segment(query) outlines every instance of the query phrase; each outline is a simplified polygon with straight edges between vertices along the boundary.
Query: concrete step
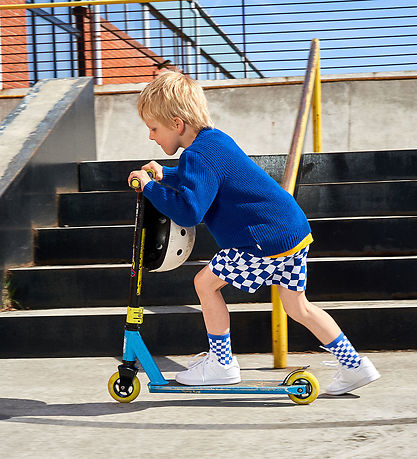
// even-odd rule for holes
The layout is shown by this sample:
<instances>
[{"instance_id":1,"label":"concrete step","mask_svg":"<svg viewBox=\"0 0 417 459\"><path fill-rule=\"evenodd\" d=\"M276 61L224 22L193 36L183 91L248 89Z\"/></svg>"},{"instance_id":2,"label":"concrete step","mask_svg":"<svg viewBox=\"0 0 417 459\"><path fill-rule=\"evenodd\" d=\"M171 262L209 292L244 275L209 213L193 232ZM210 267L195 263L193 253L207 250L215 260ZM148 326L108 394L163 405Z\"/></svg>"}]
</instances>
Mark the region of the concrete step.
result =
<instances>
[{"instance_id":1,"label":"concrete step","mask_svg":"<svg viewBox=\"0 0 417 459\"><path fill-rule=\"evenodd\" d=\"M24 308L37 309L66 308L75 306L84 307L125 306L128 298L130 271L130 264L97 265L53 266L16 268L9 270L11 288L14 292L14 297ZM401 299L417 298L417 286L414 275L417 271L417 255L404 257L362 257L310 258L308 266L308 296L313 301L372 300ZM160 273L143 272L142 305L199 304L193 286L193 277L207 262L187 262L176 270ZM222 290L227 303L266 302L270 300L270 288L263 287L253 294L246 293L229 285Z\"/></svg>"},{"instance_id":2,"label":"concrete step","mask_svg":"<svg viewBox=\"0 0 417 459\"><path fill-rule=\"evenodd\" d=\"M295 195L298 202L308 217L313 218L351 217L366 216L390 216L417 215L417 181L400 181L398 182L385 182L303 185L297 187ZM80 226L126 224L131 224L134 219L135 204L136 196L134 192L129 191L69 193L59 194L59 226Z\"/></svg>"},{"instance_id":3,"label":"concrete step","mask_svg":"<svg viewBox=\"0 0 417 459\"><path fill-rule=\"evenodd\" d=\"M339 152L335 153L305 154L301 157L300 173L300 183L306 184L311 183L357 182L375 180L399 180L416 178L417 162L417 150L397 150L393 151ZM80 191L109 191L126 190L126 181L130 172L135 169L140 169L145 162L137 161L94 161L80 163ZM285 165L287 154L280 154L276 155L270 155L250 156L253 160L278 182L280 182ZM158 163L171 167L177 165L178 160L162 160Z\"/></svg>"},{"instance_id":4,"label":"concrete step","mask_svg":"<svg viewBox=\"0 0 417 459\"><path fill-rule=\"evenodd\" d=\"M329 256L374 256L417 255L417 247L413 239L417 233L417 216L408 217L369 217L334 219L311 219L310 223L315 241L310 248L310 256L316 257ZM111 226L70 227L66 228L38 228L35 232L35 264L68 264L107 263L129 263L131 259L131 243L133 236L133 225L115 225ZM219 248L203 223L197 226L197 233L195 245L189 260L209 260Z\"/></svg>"},{"instance_id":5,"label":"concrete step","mask_svg":"<svg viewBox=\"0 0 417 459\"><path fill-rule=\"evenodd\" d=\"M121 356L124 324L126 308L116 308L80 309L5 312L0 314L0 358L64 357ZM315 303L332 315L358 350L394 350L417 349L417 341L414 324L417 320L417 300L402 301ZM157 355L192 354L207 350L207 339L200 308L196 306L168 306L162 307L146 308L141 333L151 353ZM271 305L267 303L255 304L230 305L233 349L235 353L260 353L271 352ZM319 342L305 328L289 319L289 351L319 351ZM325 355L325 361L332 357Z\"/></svg>"}]
</instances>

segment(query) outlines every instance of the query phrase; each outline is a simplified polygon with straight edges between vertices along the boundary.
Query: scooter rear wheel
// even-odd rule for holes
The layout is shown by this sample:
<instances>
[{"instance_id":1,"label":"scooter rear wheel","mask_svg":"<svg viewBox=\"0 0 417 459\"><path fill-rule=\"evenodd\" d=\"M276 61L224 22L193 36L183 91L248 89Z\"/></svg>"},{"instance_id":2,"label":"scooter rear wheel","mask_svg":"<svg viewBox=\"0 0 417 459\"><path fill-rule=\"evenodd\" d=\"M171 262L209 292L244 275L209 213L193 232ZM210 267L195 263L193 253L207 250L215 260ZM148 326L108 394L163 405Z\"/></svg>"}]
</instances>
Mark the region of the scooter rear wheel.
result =
<instances>
[{"instance_id":1,"label":"scooter rear wheel","mask_svg":"<svg viewBox=\"0 0 417 459\"><path fill-rule=\"evenodd\" d=\"M300 371L291 375L287 382L287 385L307 385L307 393L298 395L292 394L288 394L291 400L298 404L310 404L318 397L320 388L319 383L316 377L312 374L308 372L304 371Z\"/></svg>"},{"instance_id":2,"label":"scooter rear wheel","mask_svg":"<svg viewBox=\"0 0 417 459\"><path fill-rule=\"evenodd\" d=\"M131 385L127 389L122 389L120 385L120 379L119 372L115 372L110 378L108 382L108 390L111 396L117 401L123 403L127 403L133 401L139 395L140 391L140 383L137 377L134 377Z\"/></svg>"}]
</instances>

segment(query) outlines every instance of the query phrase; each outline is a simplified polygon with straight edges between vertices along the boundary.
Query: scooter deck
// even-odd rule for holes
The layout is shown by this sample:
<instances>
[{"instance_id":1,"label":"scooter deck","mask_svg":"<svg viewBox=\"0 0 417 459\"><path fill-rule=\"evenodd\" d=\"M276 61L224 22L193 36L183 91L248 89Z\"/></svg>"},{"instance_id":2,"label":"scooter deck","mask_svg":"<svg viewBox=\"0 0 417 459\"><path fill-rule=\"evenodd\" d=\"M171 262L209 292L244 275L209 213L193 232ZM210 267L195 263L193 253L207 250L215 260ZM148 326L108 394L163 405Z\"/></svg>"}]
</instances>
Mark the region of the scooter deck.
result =
<instances>
[{"instance_id":1,"label":"scooter deck","mask_svg":"<svg viewBox=\"0 0 417 459\"><path fill-rule=\"evenodd\" d=\"M252 394L266 393L271 394L290 394L299 395L306 394L306 385L292 385L294 386L282 385L283 381L275 380L271 381L265 380L244 380L237 384L225 385L197 385L193 386L187 385L183 385L174 380L168 380L168 384L161 385L148 383L149 392L156 393L169 393L173 392L190 393L207 393L211 394L216 393L229 393Z\"/></svg>"}]
</instances>

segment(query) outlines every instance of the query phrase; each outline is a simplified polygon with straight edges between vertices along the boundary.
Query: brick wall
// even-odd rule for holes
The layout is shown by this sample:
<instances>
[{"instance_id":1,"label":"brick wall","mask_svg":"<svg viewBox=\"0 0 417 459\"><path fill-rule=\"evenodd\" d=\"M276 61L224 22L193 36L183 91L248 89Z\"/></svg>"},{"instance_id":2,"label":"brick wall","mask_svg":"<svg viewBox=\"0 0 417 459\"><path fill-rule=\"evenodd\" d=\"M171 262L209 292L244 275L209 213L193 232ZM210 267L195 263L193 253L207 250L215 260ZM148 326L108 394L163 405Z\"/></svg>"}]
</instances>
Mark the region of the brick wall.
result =
<instances>
[{"instance_id":1,"label":"brick wall","mask_svg":"<svg viewBox=\"0 0 417 459\"><path fill-rule=\"evenodd\" d=\"M29 86L29 76L28 65L26 29L26 10L2 10L0 13L0 25L1 63L0 89L25 87ZM22 0L0 0L0 4L14 4L23 3Z\"/></svg>"},{"instance_id":2,"label":"brick wall","mask_svg":"<svg viewBox=\"0 0 417 459\"><path fill-rule=\"evenodd\" d=\"M158 67L163 63L164 59L142 45L107 20L101 17L101 52L102 84L134 83L150 81L160 72ZM1 31L1 67L2 89L24 87L29 86L29 69L28 62L34 60L33 56L27 54L27 34L31 31L27 29L25 9L0 11ZM89 9L85 7L78 7L83 21L84 30L85 62L86 76L94 76L92 44L92 25ZM52 72L39 72L39 78L53 78ZM0 0L0 4L22 3L22 0ZM61 65L68 68L70 63L66 62ZM47 39L52 43L52 35ZM176 69L173 65L166 68ZM53 60L53 54L49 58ZM62 32L57 27L57 31Z\"/></svg>"},{"instance_id":3,"label":"brick wall","mask_svg":"<svg viewBox=\"0 0 417 459\"><path fill-rule=\"evenodd\" d=\"M165 60L132 38L113 24L101 17L101 63L103 84L136 83L150 81L161 71L157 67ZM85 19L85 39L86 43L87 75L93 77L92 60L92 41L90 17L87 15ZM175 69L175 66L168 66L169 69Z\"/></svg>"}]
</instances>

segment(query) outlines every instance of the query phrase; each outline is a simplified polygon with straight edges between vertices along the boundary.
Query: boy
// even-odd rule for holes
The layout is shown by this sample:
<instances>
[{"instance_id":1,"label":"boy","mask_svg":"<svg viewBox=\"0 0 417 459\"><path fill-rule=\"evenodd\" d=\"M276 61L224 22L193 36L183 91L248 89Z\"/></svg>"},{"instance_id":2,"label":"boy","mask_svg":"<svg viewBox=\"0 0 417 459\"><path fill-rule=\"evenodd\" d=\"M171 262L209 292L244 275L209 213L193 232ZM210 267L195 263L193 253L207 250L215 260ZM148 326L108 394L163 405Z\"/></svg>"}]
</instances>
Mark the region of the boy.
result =
<instances>
[{"instance_id":1,"label":"boy","mask_svg":"<svg viewBox=\"0 0 417 459\"><path fill-rule=\"evenodd\" d=\"M181 226L192 227L203 221L215 238L221 249L195 277L194 285L201 304L210 347L209 353L198 354L187 370L181 372L175 377L178 382L188 385L230 384L240 382L240 368L231 350L229 313L220 291L227 283L253 294L261 285L276 284L285 310L290 317L308 328L339 361L340 367L332 383L327 387L326 392L333 395L343 394L378 379L380 375L367 357L361 358L329 314L308 302L304 293L306 286L306 260L309 244L313 241L309 224L303 212L292 196L283 189L245 154L230 137L213 127L202 88L192 79L180 73L168 71L161 74L143 90L138 101L139 114L149 129L149 139L158 143L167 155L174 155L180 147L184 148L176 168L163 167L153 161L130 174L128 181L135 177L141 181L141 190L157 209ZM145 170L150 168L155 171L157 181L151 181Z\"/></svg>"}]
</instances>

